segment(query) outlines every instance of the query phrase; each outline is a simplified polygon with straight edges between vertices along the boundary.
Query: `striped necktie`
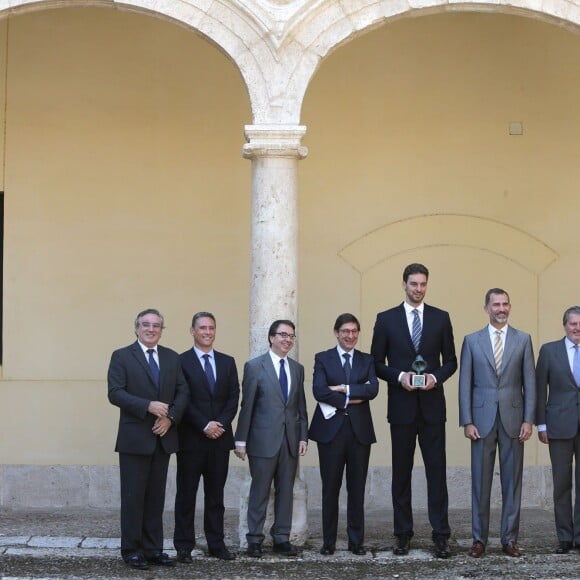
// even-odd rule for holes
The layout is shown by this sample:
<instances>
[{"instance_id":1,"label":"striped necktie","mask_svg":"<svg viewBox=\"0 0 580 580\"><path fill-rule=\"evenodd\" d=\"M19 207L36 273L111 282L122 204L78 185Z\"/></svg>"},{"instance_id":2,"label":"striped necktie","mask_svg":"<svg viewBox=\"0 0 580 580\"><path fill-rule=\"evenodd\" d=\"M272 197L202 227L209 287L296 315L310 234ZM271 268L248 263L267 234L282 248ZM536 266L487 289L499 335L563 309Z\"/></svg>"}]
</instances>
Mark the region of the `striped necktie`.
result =
<instances>
[{"instance_id":1,"label":"striped necktie","mask_svg":"<svg viewBox=\"0 0 580 580\"><path fill-rule=\"evenodd\" d=\"M497 376L499 376L501 371L501 366L503 354L502 332L501 330L496 330L495 333L496 336L495 341L493 355L494 355L495 367Z\"/></svg>"},{"instance_id":2,"label":"striped necktie","mask_svg":"<svg viewBox=\"0 0 580 580\"><path fill-rule=\"evenodd\" d=\"M413 314L414 316L412 326L412 341L416 352L418 352L421 338L421 324L418 310L413 308Z\"/></svg>"}]
</instances>

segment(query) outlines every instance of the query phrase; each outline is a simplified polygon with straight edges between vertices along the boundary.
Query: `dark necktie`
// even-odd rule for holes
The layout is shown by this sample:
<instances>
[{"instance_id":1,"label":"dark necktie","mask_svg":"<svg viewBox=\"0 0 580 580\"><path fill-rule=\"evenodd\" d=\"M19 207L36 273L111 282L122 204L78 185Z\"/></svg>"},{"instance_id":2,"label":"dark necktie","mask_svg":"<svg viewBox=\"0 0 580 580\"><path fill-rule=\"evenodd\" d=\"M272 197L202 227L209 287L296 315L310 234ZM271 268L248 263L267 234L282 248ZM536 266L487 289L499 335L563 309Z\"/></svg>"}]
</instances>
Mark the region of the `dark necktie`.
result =
<instances>
[{"instance_id":1,"label":"dark necktie","mask_svg":"<svg viewBox=\"0 0 580 580\"><path fill-rule=\"evenodd\" d=\"M573 373L577 388L580 387L580 349L579 345L575 345L574 348L575 349L573 361Z\"/></svg>"},{"instance_id":2,"label":"dark necktie","mask_svg":"<svg viewBox=\"0 0 580 580\"><path fill-rule=\"evenodd\" d=\"M148 363L153 375L155 383L159 390L160 384L160 371L158 366L154 358L153 353L155 352L154 349L147 349L148 357Z\"/></svg>"},{"instance_id":3,"label":"dark necktie","mask_svg":"<svg viewBox=\"0 0 580 580\"><path fill-rule=\"evenodd\" d=\"M213 395L215 389L216 381L214 374L213 369L209 361L210 355L206 354L201 356L204 358L204 369L210 388Z\"/></svg>"},{"instance_id":4,"label":"dark necktie","mask_svg":"<svg viewBox=\"0 0 580 580\"><path fill-rule=\"evenodd\" d=\"M285 404L288 399L288 381L284 366L285 360L280 358L280 365L279 380L282 394Z\"/></svg>"},{"instance_id":5,"label":"dark necktie","mask_svg":"<svg viewBox=\"0 0 580 580\"><path fill-rule=\"evenodd\" d=\"M343 353L344 363L343 367L345 372L346 378L346 385L350 384L350 375L351 369L350 358L352 356L348 353Z\"/></svg>"},{"instance_id":6,"label":"dark necktie","mask_svg":"<svg viewBox=\"0 0 580 580\"><path fill-rule=\"evenodd\" d=\"M418 352L420 343L421 335L421 324L418 309L413 309L414 318L412 324L412 341L416 352Z\"/></svg>"}]
</instances>

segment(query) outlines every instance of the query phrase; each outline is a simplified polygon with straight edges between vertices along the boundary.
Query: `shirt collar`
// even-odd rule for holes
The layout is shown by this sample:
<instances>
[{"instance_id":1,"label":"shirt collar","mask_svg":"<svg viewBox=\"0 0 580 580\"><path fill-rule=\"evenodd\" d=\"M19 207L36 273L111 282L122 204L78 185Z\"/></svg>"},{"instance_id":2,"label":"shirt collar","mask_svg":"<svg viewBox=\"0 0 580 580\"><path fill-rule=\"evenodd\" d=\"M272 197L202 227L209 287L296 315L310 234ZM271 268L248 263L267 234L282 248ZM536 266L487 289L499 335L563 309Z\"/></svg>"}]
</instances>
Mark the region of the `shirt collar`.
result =
<instances>
[{"instance_id":1,"label":"shirt collar","mask_svg":"<svg viewBox=\"0 0 580 580\"><path fill-rule=\"evenodd\" d=\"M192 348L199 359L201 360L204 355L207 354L209 355L210 359L215 359L213 347L209 352L205 352L201 350L194 345Z\"/></svg>"},{"instance_id":2,"label":"shirt collar","mask_svg":"<svg viewBox=\"0 0 580 580\"><path fill-rule=\"evenodd\" d=\"M422 317L424 309L424 304L423 302L419 305L415 307L404 301L403 304L404 307L407 315L409 315L416 309L419 313Z\"/></svg>"},{"instance_id":3,"label":"shirt collar","mask_svg":"<svg viewBox=\"0 0 580 580\"><path fill-rule=\"evenodd\" d=\"M490 337L494 338L495 339L496 334L495 334L498 329L501 333L502 338L506 336L507 336L507 332L509 327L508 323L503 327L500 329L495 328L492 324L488 324L488 330Z\"/></svg>"},{"instance_id":4,"label":"shirt collar","mask_svg":"<svg viewBox=\"0 0 580 580\"><path fill-rule=\"evenodd\" d=\"M280 357L270 349L269 352L270 356L272 360L275 365L279 366L279 361L281 360L285 360L287 365L287 362L288 358L286 357Z\"/></svg>"},{"instance_id":5,"label":"shirt collar","mask_svg":"<svg viewBox=\"0 0 580 580\"><path fill-rule=\"evenodd\" d=\"M139 341L137 341L143 352L147 355L150 348L145 345L138 340ZM157 355L158 354L157 347L158 345L153 346L155 347L151 347L154 351Z\"/></svg>"},{"instance_id":6,"label":"shirt collar","mask_svg":"<svg viewBox=\"0 0 580 580\"><path fill-rule=\"evenodd\" d=\"M343 354L349 354L352 360L354 353L354 347L351 351L347 351L342 348L338 343L336 347L338 353L341 360L345 360L343 358Z\"/></svg>"}]
</instances>

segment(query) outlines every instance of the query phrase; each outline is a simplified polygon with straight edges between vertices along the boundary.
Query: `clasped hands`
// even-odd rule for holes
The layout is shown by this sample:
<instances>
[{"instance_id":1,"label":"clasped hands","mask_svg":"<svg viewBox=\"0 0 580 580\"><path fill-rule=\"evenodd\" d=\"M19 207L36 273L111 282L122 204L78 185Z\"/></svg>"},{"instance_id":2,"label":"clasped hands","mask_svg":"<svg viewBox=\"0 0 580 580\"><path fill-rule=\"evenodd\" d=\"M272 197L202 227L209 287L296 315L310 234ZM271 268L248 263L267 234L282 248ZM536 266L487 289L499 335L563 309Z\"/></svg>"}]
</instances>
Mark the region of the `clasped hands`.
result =
<instances>
[{"instance_id":1,"label":"clasped hands","mask_svg":"<svg viewBox=\"0 0 580 580\"><path fill-rule=\"evenodd\" d=\"M163 437L168 432L172 425L172 420L168 417L169 409L169 404L158 401L151 401L148 406L148 412L157 417L152 429L152 432L156 435Z\"/></svg>"}]
</instances>

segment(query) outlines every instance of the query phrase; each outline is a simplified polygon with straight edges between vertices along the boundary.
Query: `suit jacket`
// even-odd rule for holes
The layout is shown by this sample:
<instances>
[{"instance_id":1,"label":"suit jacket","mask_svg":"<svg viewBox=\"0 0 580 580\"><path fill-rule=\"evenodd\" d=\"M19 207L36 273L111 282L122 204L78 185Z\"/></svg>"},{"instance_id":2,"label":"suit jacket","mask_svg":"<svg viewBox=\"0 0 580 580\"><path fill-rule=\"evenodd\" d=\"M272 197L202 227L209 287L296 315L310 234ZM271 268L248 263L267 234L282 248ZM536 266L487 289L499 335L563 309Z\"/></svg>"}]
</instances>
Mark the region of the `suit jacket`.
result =
<instances>
[{"instance_id":1,"label":"suit jacket","mask_svg":"<svg viewBox=\"0 0 580 580\"><path fill-rule=\"evenodd\" d=\"M374 367L374 358L370 355L354 349L352 360L349 385L350 393L350 399L364 399L363 403L348 406L348 411L354 435L361 444L371 444L376 442L369 401L375 398L378 393L378 382ZM313 393L316 400L333 406L339 409L344 409L347 395L330 390L329 386L346 384L346 375L339 354L336 347L315 355L315 360L313 380ZM314 440L323 443L332 441L340 429L345 419L343 414L339 412L329 419L325 419L318 404L310 426L309 437Z\"/></svg>"},{"instance_id":2,"label":"suit jacket","mask_svg":"<svg viewBox=\"0 0 580 580\"><path fill-rule=\"evenodd\" d=\"M232 422L237 412L239 396L239 383L236 365L233 357L214 350L214 358L216 369L216 382L215 389L212 395L207 377L199 359L192 347L180 355L182 369L189 388L189 403L186 408L183 418L179 426L179 451L194 451L201 445L211 444L214 448L226 450L233 449L234 445ZM222 436L217 439L210 439L204 435L203 430L211 420L221 422L225 431Z\"/></svg>"},{"instance_id":3,"label":"suit jacket","mask_svg":"<svg viewBox=\"0 0 580 580\"><path fill-rule=\"evenodd\" d=\"M188 391L186 382L182 372L178 354L172 350L159 345L157 347L160 371L160 386L159 393L146 357L137 341L132 344L113 352L108 371L108 398L111 403L121 409L115 451L122 453L145 455L153 454L158 437L152 432L156 417L147 411L150 401L160 401L171 405L171 414L177 424L180 420L188 403ZM178 451L178 436L176 427L172 426L160 440L166 454Z\"/></svg>"},{"instance_id":4,"label":"suit jacket","mask_svg":"<svg viewBox=\"0 0 580 580\"><path fill-rule=\"evenodd\" d=\"M403 304L394 308L378 314L374 329L371 349L378 377L388 382L388 421L393 424L410 424L421 420L427 423L437 423L446 421L446 411L443 384L458 369L451 322L448 312L424 304L422 334L418 352L414 349ZM436 376L437 386L429 391L406 391L398 381L399 373L410 371L417 354L421 354L427 364L426 373Z\"/></svg>"},{"instance_id":5,"label":"suit jacket","mask_svg":"<svg viewBox=\"0 0 580 580\"><path fill-rule=\"evenodd\" d=\"M522 422L534 422L536 399L536 392L533 349L530 336L508 325L500 375L496 374L495 364L488 326L481 330L466 336L462 345L459 384L459 425L474 424L482 438L489 434L494 424L498 411L503 427L511 438L518 437Z\"/></svg>"},{"instance_id":6,"label":"suit jacket","mask_svg":"<svg viewBox=\"0 0 580 580\"><path fill-rule=\"evenodd\" d=\"M285 403L280 388L280 384L269 353L265 353L245 363L242 385L242 400L235 437L235 441L245 441L248 455L270 458L277 454L286 435L291 455L297 458L299 441L307 441L307 416L304 389L304 366L287 357L291 381L290 391L287 403Z\"/></svg>"},{"instance_id":7,"label":"suit jacket","mask_svg":"<svg viewBox=\"0 0 580 580\"><path fill-rule=\"evenodd\" d=\"M549 439L566 439L575 437L580 426L580 388L577 387L570 367L564 339L544 344L540 350L536 371L537 398L536 413L536 424L546 424Z\"/></svg>"}]
</instances>

